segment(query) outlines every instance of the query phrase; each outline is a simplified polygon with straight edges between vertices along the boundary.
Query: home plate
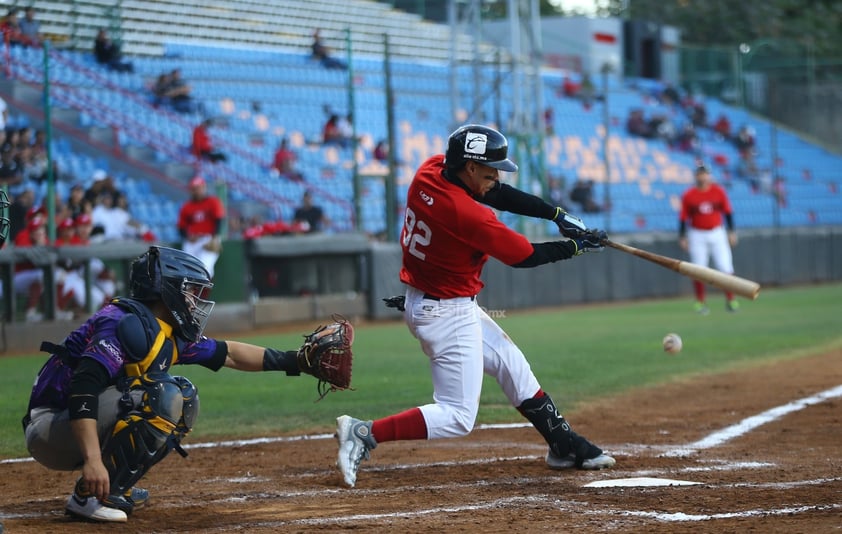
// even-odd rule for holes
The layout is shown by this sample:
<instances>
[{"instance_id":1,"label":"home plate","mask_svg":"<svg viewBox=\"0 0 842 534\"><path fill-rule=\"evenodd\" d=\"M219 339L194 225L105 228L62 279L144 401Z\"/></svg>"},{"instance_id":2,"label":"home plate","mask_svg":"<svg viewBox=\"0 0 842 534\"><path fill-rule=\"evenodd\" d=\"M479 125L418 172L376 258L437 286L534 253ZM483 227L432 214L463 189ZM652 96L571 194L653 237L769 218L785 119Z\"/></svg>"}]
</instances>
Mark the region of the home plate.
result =
<instances>
[{"instance_id":1,"label":"home plate","mask_svg":"<svg viewBox=\"0 0 842 534\"><path fill-rule=\"evenodd\" d=\"M677 486L696 485L702 483L690 481L669 479L646 477L637 477L635 478L612 479L595 481L584 485L584 487L642 487L665 486Z\"/></svg>"}]
</instances>

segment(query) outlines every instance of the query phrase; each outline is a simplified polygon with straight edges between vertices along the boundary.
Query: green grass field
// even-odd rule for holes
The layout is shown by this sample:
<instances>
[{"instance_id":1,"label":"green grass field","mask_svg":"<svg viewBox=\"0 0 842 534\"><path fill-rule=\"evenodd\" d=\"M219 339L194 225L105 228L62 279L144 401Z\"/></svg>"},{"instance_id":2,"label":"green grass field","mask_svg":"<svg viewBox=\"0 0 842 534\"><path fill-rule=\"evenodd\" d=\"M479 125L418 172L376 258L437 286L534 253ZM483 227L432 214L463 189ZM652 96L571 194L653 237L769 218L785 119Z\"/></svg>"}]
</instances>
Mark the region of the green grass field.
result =
<instances>
[{"instance_id":1,"label":"green grass field","mask_svg":"<svg viewBox=\"0 0 842 534\"><path fill-rule=\"evenodd\" d=\"M715 291L710 295L711 315L704 317L692 313L690 298L513 312L497 320L528 357L542 385L566 412L591 399L675 380L695 374L719 372L730 367L752 365L772 359L795 358L842 346L842 284L782 289L764 289L756 302L744 301L739 314L725 313L722 295ZM431 387L427 360L402 321L356 328L353 391L335 392L316 404L316 383L310 376L288 377L282 373L244 373L224 369L216 374L198 366L177 366L174 371L191 379L199 387L202 411L189 442L219 438L269 436L284 432L331 432L336 416L346 413L362 418L375 418L431 401ZM0 357L0 458L26 456L20 423L34 376L46 357L42 354L31 357ZM486 378L479 423L522 421L495 384ZM296 348L302 340L300 333L237 338L244 341L286 349ZM678 356L664 354L660 341L667 332L680 333L685 347Z\"/></svg>"}]
</instances>

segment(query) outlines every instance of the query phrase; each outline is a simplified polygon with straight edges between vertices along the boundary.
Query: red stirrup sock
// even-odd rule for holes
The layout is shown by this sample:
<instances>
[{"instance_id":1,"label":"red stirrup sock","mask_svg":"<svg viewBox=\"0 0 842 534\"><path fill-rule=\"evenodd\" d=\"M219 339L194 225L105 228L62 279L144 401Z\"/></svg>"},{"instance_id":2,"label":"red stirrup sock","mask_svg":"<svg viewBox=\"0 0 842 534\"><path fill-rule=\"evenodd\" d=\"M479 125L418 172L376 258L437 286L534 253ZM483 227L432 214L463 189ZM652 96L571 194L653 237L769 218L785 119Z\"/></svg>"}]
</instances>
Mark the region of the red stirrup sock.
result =
<instances>
[{"instance_id":1,"label":"red stirrup sock","mask_svg":"<svg viewBox=\"0 0 842 534\"><path fill-rule=\"evenodd\" d=\"M378 444L386 441L405 440L427 439L427 430L426 423L420 408L413 408L403 412L374 421L371 432Z\"/></svg>"}]
</instances>

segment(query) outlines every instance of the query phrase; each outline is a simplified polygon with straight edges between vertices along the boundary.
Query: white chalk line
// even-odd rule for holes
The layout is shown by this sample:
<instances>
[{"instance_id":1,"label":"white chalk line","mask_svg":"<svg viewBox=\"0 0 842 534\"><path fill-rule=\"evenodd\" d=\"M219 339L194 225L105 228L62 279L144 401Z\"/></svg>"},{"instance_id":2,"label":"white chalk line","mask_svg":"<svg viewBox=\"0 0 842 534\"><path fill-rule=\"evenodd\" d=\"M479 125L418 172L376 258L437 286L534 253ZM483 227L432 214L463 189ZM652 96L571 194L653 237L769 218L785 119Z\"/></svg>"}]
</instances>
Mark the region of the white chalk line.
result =
<instances>
[{"instance_id":1,"label":"white chalk line","mask_svg":"<svg viewBox=\"0 0 842 534\"><path fill-rule=\"evenodd\" d=\"M746 418L735 424L713 433L693 443L666 452L663 456L676 457L688 456L700 450L716 447L730 440L743 435L760 426L778 419L788 414L842 395L842 385L840 385L812 396L800 399L771 409L756 415Z\"/></svg>"},{"instance_id":2,"label":"white chalk line","mask_svg":"<svg viewBox=\"0 0 842 534\"><path fill-rule=\"evenodd\" d=\"M815 395L794 401L747 418L738 423L711 434L689 445L668 450L663 456L684 456L702 449L712 448L747 433L760 426L778 419L788 414L842 395L842 385ZM790 508L718 514L660 514L653 512L627 511L616 511L621 514L643 516L672 521L692 521L721 518L742 517L765 514L777 515L799 513L807 511L840 508L842 504L829 506L806 506ZM333 433L296 436L270 437L191 444L186 444L185 448L203 448L236 447L259 444L313 440L334 439ZM529 499L540 499L540 497L519 497L464 507L438 508L406 513L357 516L360 520L397 517L406 517L436 513L478 510L493 506L508 506L518 500ZM470 461L436 462L425 464L407 464L370 468L370 470L392 470L439 466L459 466L473 464L541 458L536 456L516 456L506 458L500 457ZM800 484L820 484L840 480L834 478L799 482L777 483L766 487L788 488ZM531 425L524 423L477 425L477 429L525 428ZM0 514L0 518L27 517L45 517L53 514ZM0 464L33 461L32 458L0 459ZM350 520L346 517L314 520L298 520L294 523L305 521L324 521L333 522ZM343 490L318 490L316 494L336 493ZM741 484L740 487L760 487L756 484ZM686 468L688 469L703 470L716 468ZM648 470L640 473L653 473L658 470ZM590 513L601 513L591 509ZM754 467L763 467L762 463ZM237 480L244 483L249 480Z\"/></svg>"},{"instance_id":3,"label":"white chalk line","mask_svg":"<svg viewBox=\"0 0 842 534\"><path fill-rule=\"evenodd\" d=\"M762 425L778 419L788 414L833 398L842 396L842 384L812 396L800 399L747 418L738 423L713 433L691 444L667 449L662 456L685 456L703 449L712 448L737 437L741 436ZM182 446L186 449L216 448L225 447L239 447L252 445L315 440L333 439L335 434L327 433L307 435L268 437L187 444ZM532 426L528 423L509 423L507 424L483 424L475 426L477 430L526 428ZM25 458L1 459L0 464L7 464L33 461L32 457Z\"/></svg>"},{"instance_id":4,"label":"white chalk line","mask_svg":"<svg viewBox=\"0 0 842 534\"><path fill-rule=\"evenodd\" d=\"M739 512L732 512L708 514L664 513L645 511L625 511L619 510L615 513L622 515L648 518L666 522L683 522L704 521L722 519L747 518L761 516L769 516L792 515L815 511L824 511L842 509L842 505L837 504L817 505L790 507L771 509L758 509ZM593 512L585 510L585 513L603 515L605 511Z\"/></svg>"}]
</instances>

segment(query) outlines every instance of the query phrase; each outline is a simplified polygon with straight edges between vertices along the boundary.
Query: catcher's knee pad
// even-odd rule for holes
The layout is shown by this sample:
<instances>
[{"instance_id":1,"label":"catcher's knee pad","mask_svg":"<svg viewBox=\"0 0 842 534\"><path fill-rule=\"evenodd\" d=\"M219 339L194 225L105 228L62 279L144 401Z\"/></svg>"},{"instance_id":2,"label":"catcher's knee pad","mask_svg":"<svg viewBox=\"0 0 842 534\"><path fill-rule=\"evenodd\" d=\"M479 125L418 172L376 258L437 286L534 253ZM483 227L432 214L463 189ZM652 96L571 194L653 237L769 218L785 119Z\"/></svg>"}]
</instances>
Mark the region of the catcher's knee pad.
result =
<instances>
[{"instance_id":1,"label":"catcher's knee pad","mask_svg":"<svg viewBox=\"0 0 842 534\"><path fill-rule=\"evenodd\" d=\"M175 435L179 441L187 434L191 431L200 412L200 404L198 390L187 378L179 376L172 377L180 387L182 398L182 409L181 416L176 424Z\"/></svg>"},{"instance_id":2,"label":"catcher's knee pad","mask_svg":"<svg viewBox=\"0 0 842 534\"><path fill-rule=\"evenodd\" d=\"M111 481L111 493L121 495L135 484L150 468L164 457L170 448L169 441L182 417L184 398L180 382L167 374L141 376L133 385L133 389L143 389L141 402L117 422L112 433L103 450L103 462L108 470Z\"/></svg>"}]
</instances>

